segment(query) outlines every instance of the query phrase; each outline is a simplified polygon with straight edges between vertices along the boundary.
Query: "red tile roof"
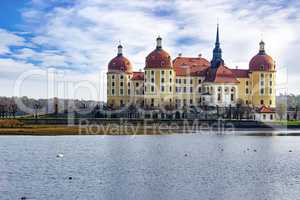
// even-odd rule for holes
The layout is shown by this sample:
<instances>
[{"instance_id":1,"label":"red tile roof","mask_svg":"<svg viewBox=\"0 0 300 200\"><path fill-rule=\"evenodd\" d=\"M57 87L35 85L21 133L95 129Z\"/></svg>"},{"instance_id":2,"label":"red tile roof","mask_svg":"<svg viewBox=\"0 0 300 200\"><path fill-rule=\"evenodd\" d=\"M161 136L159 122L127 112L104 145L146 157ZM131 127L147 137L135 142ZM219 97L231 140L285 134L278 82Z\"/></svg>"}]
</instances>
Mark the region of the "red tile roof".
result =
<instances>
[{"instance_id":1,"label":"red tile roof","mask_svg":"<svg viewBox=\"0 0 300 200\"><path fill-rule=\"evenodd\" d=\"M261 113L274 113L276 112L272 109L268 107L264 106L262 106L259 110L258 112Z\"/></svg>"},{"instance_id":2,"label":"red tile roof","mask_svg":"<svg viewBox=\"0 0 300 200\"><path fill-rule=\"evenodd\" d=\"M208 72L207 70L207 75L205 81L205 82L222 83L239 83L239 82L236 78L235 74L230 69L223 65L221 65L217 68L209 68Z\"/></svg>"},{"instance_id":3,"label":"red tile roof","mask_svg":"<svg viewBox=\"0 0 300 200\"><path fill-rule=\"evenodd\" d=\"M243 69L231 69L231 70L235 75L237 78L249 78L249 70Z\"/></svg>"},{"instance_id":4,"label":"red tile roof","mask_svg":"<svg viewBox=\"0 0 300 200\"><path fill-rule=\"evenodd\" d=\"M177 57L173 62L173 66L176 73L176 76L205 76L206 72L210 65L210 64L206 59L198 57L197 58L189 57Z\"/></svg>"},{"instance_id":5,"label":"red tile roof","mask_svg":"<svg viewBox=\"0 0 300 200\"><path fill-rule=\"evenodd\" d=\"M251 59L251 60L249 64L249 70L252 71L261 71L259 70L268 71L275 70L275 63L273 59L268 55L264 53L260 53L256 55ZM263 69L261 69L261 66L263 66Z\"/></svg>"},{"instance_id":6,"label":"red tile roof","mask_svg":"<svg viewBox=\"0 0 300 200\"><path fill-rule=\"evenodd\" d=\"M130 62L127 58L122 55L119 55L117 56L110 61L108 65L108 69L109 73L111 70L111 72L116 71L121 71L129 73L132 73L132 66Z\"/></svg>"},{"instance_id":7,"label":"red tile roof","mask_svg":"<svg viewBox=\"0 0 300 200\"><path fill-rule=\"evenodd\" d=\"M133 72L132 80L136 81L137 80L144 80L144 72Z\"/></svg>"},{"instance_id":8,"label":"red tile roof","mask_svg":"<svg viewBox=\"0 0 300 200\"><path fill-rule=\"evenodd\" d=\"M150 53L146 58L146 61L145 68L172 68L171 58L169 54L165 51L162 49L156 49Z\"/></svg>"}]
</instances>

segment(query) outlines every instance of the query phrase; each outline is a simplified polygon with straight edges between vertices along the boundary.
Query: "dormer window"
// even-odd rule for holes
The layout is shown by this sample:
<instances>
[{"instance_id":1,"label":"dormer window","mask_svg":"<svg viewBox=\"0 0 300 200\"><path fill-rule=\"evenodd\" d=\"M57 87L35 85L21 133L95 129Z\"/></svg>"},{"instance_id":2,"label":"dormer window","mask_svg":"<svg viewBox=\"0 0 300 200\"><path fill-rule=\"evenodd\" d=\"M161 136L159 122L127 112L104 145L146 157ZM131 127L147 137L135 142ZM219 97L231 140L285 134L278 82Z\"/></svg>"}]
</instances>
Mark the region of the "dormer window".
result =
<instances>
[{"instance_id":1,"label":"dormer window","mask_svg":"<svg viewBox=\"0 0 300 200\"><path fill-rule=\"evenodd\" d=\"M260 68L260 70L264 70L264 65L261 65Z\"/></svg>"}]
</instances>

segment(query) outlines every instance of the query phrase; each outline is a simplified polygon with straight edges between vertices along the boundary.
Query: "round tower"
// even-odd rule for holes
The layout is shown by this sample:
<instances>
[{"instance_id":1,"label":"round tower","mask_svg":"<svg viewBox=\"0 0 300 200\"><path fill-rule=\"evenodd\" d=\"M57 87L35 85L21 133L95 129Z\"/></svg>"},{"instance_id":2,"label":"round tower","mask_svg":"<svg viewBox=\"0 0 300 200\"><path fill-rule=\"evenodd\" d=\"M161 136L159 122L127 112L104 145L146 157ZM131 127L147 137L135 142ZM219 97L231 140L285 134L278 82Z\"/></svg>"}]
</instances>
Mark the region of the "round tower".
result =
<instances>
[{"instance_id":1,"label":"round tower","mask_svg":"<svg viewBox=\"0 0 300 200\"><path fill-rule=\"evenodd\" d=\"M173 98L175 73L173 69L170 55L162 48L162 39L159 35L156 40L156 49L149 54L146 58L145 67L145 77L144 82L145 88L145 103L146 107L158 107L168 105L173 105Z\"/></svg>"},{"instance_id":2,"label":"round tower","mask_svg":"<svg viewBox=\"0 0 300 200\"><path fill-rule=\"evenodd\" d=\"M130 93L131 95L130 86L130 80L133 72L132 71L132 66L129 60L124 56L123 55L123 47L120 43L117 48L117 56L112 59L109 63L108 65L107 80L107 103L110 108L115 109L126 106L130 103Z\"/></svg>"},{"instance_id":3,"label":"round tower","mask_svg":"<svg viewBox=\"0 0 300 200\"><path fill-rule=\"evenodd\" d=\"M261 41L259 44L259 50L258 54L253 57L250 61L249 65L250 77L252 89L251 88L252 94L252 105L255 107L267 106L268 107L275 107L276 103L276 92L275 88L276 84L276 66L274 61L272 57L266 54L265 47L265 42Z\"/></svg>"}]
</instances>

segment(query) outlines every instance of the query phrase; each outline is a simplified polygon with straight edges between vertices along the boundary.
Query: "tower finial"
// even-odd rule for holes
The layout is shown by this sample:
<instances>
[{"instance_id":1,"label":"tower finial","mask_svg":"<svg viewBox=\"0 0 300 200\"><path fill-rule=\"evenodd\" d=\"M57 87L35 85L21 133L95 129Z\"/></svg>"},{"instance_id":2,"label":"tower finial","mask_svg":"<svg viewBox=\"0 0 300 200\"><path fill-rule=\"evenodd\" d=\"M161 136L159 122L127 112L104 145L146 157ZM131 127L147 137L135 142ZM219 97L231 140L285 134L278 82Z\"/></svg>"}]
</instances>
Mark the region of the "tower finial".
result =
<instances>
[{"instance_id":1,"label":"tower finial","mask_svg":"<svg viewBox=\"0 0 300 200\"><path fill-rule=\"evenodd\" d=\"M118 49L118 56L121 56L122 55L122 51L123 47L121 44L121 43L120 39L119 41L118 44L119 42Z\"/></svg>"},{"instance_id":2,"label":"tower finial","mask_svg":"<svg viewBox=\"0 0 300 200\"><path fill-rule=\"evenodd\" d=\"M156 48L159 49L163 48L162 47L162 39L159 34L156 40L157 42L157 44Z\"/></svg>"},{"instance_id":3,"label":"tower finial","mask_svg":"<svg viewBox=\"0 0 300 200\"><path fill-rule=\"evenodd\" d=\"M262 39L259 44L259 54L265 54L265 43Z\"/></svg>"}]
</instances>

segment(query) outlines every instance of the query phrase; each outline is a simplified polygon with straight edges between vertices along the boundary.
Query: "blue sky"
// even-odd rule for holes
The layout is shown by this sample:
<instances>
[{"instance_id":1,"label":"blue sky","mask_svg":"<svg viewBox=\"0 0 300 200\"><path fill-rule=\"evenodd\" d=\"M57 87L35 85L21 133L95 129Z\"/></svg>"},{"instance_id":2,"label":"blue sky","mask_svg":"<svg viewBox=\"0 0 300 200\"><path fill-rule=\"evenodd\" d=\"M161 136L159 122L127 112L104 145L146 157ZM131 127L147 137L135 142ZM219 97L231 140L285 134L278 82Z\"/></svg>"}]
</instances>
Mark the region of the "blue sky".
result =
<instances>
[{"instance_id":1,"label":"blue sky","mask_svg":"<svg viewBox=\"0 0 300 200\"><path fill-rule=\"evenodd\" d=\"M300 49L300 3L296 0L250 0L184 1L180 0L166 1L156 1L152 0L142 1L134 0L130 1L80 0L12 0L2 2L0 9L0 83L2 96L25 95L37 98L54 96L76 98L105 100L106 92L105 74L109 60L116 55L116 47L120 39L124 47L124 53L134 65L135 70L143 69L145 57L154 49L156 36L161 35L163 39L163 47L175 58L180 52L185 56L196 56L200 53L210 61L215 37L217 19L219 18L221 43L225 63L230 67L248 68L249 61L258 51L258 44L262 37L266 43L266 52L276 60L278 75L278 93L293 93L300 94L300 89L297 85L300 69L297 65ZM54 86L48 83L51 76L55 81ZM56 90L50 92L52 87ZM18 84L21 79L23 84Z\"/></svg>"}]
</instances>

